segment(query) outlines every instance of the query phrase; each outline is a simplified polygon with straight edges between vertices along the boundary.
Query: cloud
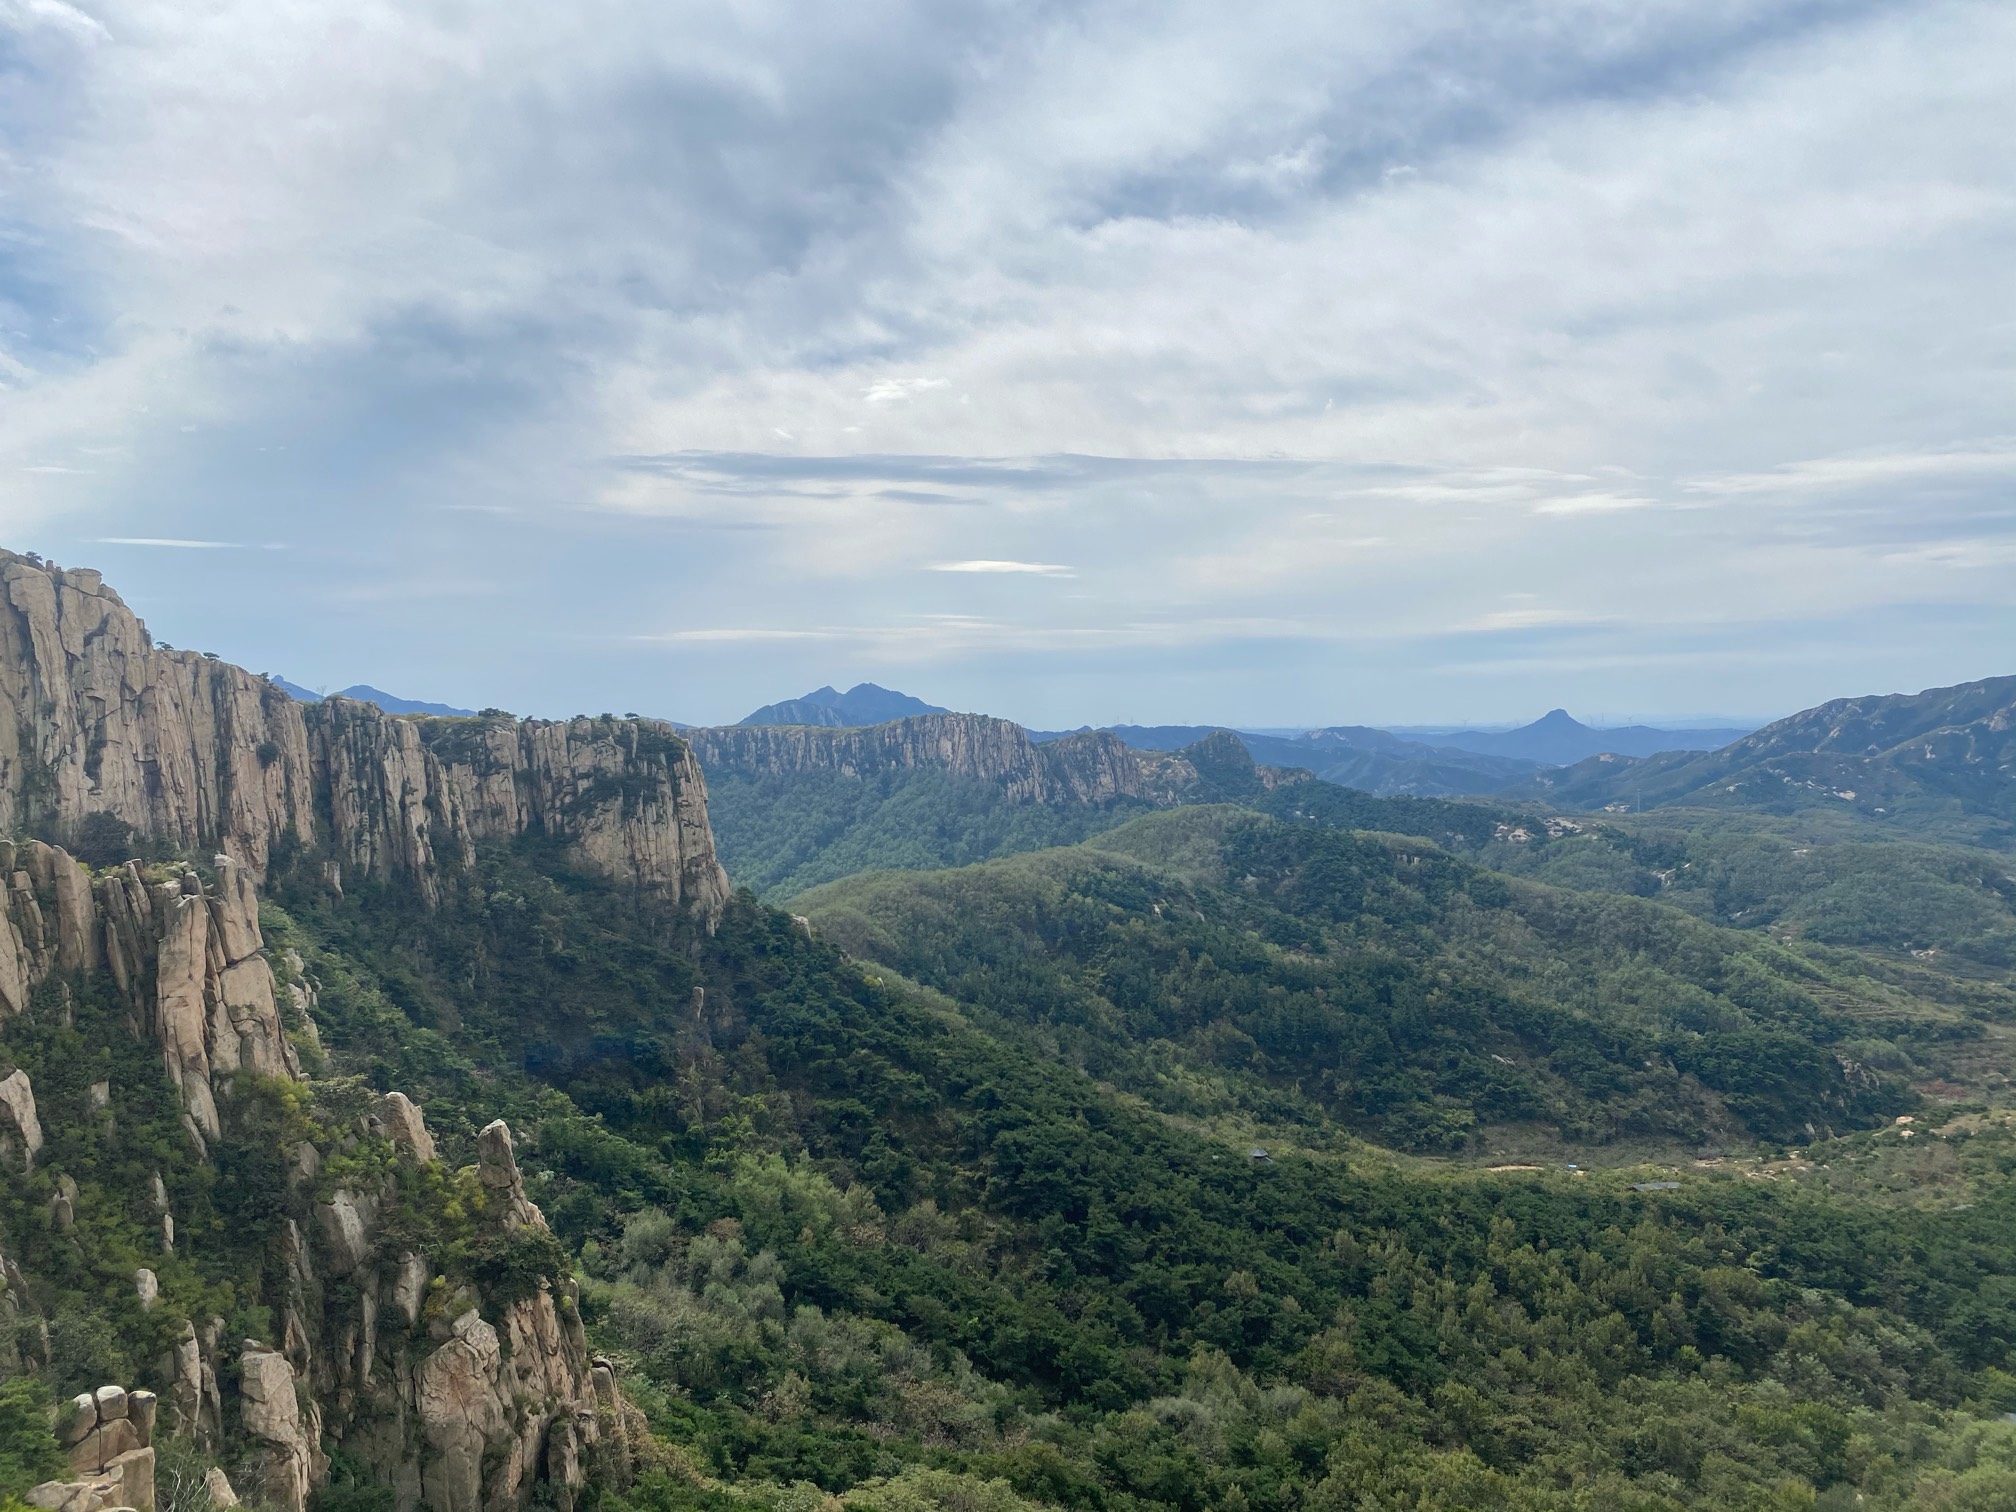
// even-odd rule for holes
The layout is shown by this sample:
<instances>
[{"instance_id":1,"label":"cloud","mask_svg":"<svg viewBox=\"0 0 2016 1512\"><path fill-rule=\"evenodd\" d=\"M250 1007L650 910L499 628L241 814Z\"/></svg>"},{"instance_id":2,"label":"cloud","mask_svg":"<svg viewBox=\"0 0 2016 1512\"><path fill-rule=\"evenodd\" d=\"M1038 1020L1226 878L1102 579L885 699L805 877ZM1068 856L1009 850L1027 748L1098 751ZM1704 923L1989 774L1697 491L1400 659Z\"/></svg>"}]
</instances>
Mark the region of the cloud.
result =
<instances>
[{"instance_id":1,"label":"cloud","mask_svg":"<svg viewBox=\"0 0 2016 1512\"><path fill-rule=\"evenodd\" d=\"M258 547L246 542L176 538L144 537L96 537L96 544L133 547L202 550L237 550L256 549L277 550L283 548L275 544Z\"/></svg>"},{"instance_id":2,"label":"cloud","mask_svg":"<svg viewBox=\"0 0 2016 1512\"><path fill-rule=\"evenodd\" d=\"M907 401L923 393L947 387L948 381L942 378L927 378L890 378L878 380L863 391L863 396L870 404L883 404Z\"/></svg>"},{"instance_id":3,"label":"cloud","mask_svg":"<svg viewBox=\"0 0 2016 1512\"><path fill-rule=\"evenodd\" d=\"M1925 482L2016 479L2016 446L1996 446L1971 450L1850 454L1788 462L1766 471L1707 477L1689 483L1692 492L1745 496L1773 494L1803 495L1847 489Z\"/></svg>"},{"instance_id":4,"label":"cloud","mask_svg":"<svg viewBox=\"0 0 2016 1512\"><path fill-rule=\"evenodd\" d=\"M932 564L929 570L937 572L995 574L1028 574L1057 577L1074 575L1073 569L1066 565L995 559L976 559Z\"/></svg>"},{"instance_id":5,"label":"cloud","mask_svg":"<svg viewBox=\"0 0 2016 1512\"><path fill-rule=\"evenodd\" d=\"M1579 626L1600 623L1600 617L1583 610L1562 607L1526 606L1490 612L1462 626L1464 630L1484 632L1520 631L1565 626Z\"/></svg>"},{"instance_id":6,"label":"cloud","mask_svg":"<svg viewBox=\"0 0 2016 1512\"><path fill-rule=\"evenodd\" d=\"M1653 507L1656 500L1640 496L1598 493L1590 493L1565 496L1547 499L1533 506L1534 513L1541 515L1575 515L1595 513L1609 513Z\"/></svg>"},{"instance_id":7,"label":"cloud","mask_svg":"<svg viewBox=\"0 0 2016 1512\"><path fill-rule=\"evenodd\" d=\"M635 707L666 665L565 654L660 623L695 670L678 695L726 710L929 651L967 707L1015 697L1053 725L1136 714L1279 722L1513 716L1576 698L1708 707L1721 689L1622 644L1609 657L1423 679L1437 665L1511 665L1521 631L1620 637L1739 625L1759 650L1738 702L1797 704L1830 692L1807 649L1820 624L1858 687L1960 672L2016 638L2016 565L2006 556L2016 390L2006 348L2007 248L2016 231L2016 14L1987 0L1656 0L1512 8L1482 0L1291 1L1256 14L1201 3L953 8L899 0L820 10L500 0L480 12L219 0L200 27L163 28L141 0L0 0L11 35L0 174L8 273L0 298L7 537L70 560L101 543L287 540L300 574L252 573L221 548L129 552L117 582L176 638L348 682L410 674L470 705ZM426 583L484 584L515 607L477 630ZM1452 625L1507 651L1452 650ZM325 612L293 613L309 579ZM1060 580L1032 594L1014 569Z\"/></svg>"}]
</instances>

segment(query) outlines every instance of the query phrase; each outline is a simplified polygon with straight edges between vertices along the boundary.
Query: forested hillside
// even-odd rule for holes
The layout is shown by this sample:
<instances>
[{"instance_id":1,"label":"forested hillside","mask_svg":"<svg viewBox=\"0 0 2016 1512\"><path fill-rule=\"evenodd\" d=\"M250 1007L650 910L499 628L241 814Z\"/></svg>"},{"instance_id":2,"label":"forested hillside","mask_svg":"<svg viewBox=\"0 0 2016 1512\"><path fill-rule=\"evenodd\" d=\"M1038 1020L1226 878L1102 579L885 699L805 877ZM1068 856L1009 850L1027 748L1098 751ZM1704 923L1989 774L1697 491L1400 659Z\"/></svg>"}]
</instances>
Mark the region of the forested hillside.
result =
<instances>
[{"instance_id":1,"label":"forested hillside","mask_svg":"<svg viewBox=\"0 0 2016 1512\"><path fill-rule=\"evenodd\" d=\"M388 895L343 900L300 886L275 929L307 951L331 1060L348 1072L420 1086L450 1130L499 1103L532 1131L531 1187L583 1265L590 1326L679 1456L631 1496L640 1507L796 1506L817 1487L869 1508L1804 1506L1992 1506L2016 1479L2016 1436L1971 1414L2016 1399L2002 1371L2016 1330L2016 1200L1994 1171L2016 1148L1992 1121L1947 1142L1976 1173L1961 1200L1906 1211L1859 1189L1717 1165L1664 1178L1407 1167L1325 1129L1362 1124L1352 1085L1285 1087L1270 1060L1337 1028L1396 1045L1390 1127L1447 1141L1453 1115L1556 1099L1586 1116L1754 1118L1773 1132L1811 1112L1835 1117L1843 1170L1872 1136L1847 1132L1916 1102L1893 1078L1850 1083L1838 1068L1840 979L1752 937L1723 935L1653 904L1578 901L1371 837L1305 833L1210 809L1157 817L1078 867L1035 856L965 874L860 885L948 888L1020 872L1061 961L1030 948L1012 896L938 941L988 962L945 980L973 1004L867 969L745 896L692 950L658 936L602 882L567 873L527 846L485 852L466 898L424 925ZM1410 959L1409 933L1473 908L1499 937L1516 922L1600 967L1606 950L1585 907L1637 922L1602 992L1545 1015L1561 1047L1479 1027L1530 1009L1495 1000L1487 969L1512 970L1498 944L1469 961ZM1320 963L1343 930L1383 934L1367 1000L1347 1005ZM1217 1059L1150 1046L1137 1015L1212 1018ZM1393 1033L1421 985L1475 1015L1421 1043ZM1644 1073L1633 1057L1687 1035L1705 1047L1695 1070ZM1156 1070L1112 1083L1100 1036L1124 1033ZM1788 1053L1834 1065L1818 1098L1795 1078L1754 1080ZM1242 1127L1261 1116L1303 1131L1256 1159ZM1960 1012L1891 995L1898 1033ZM1648 1006L1675 993L1698 1006L1684 1032ZM1197 1106L1157 1093L1190 1077ZM1095 955L1105 997L1078 990Z\"/></svg>"},{"instance_id":2,"label":"forested hillside","mask_svg":"<svg viewBox=\"0 0 2016 1512\"><path fill-rule=\"evenodd\" d=\"M1400 1149L1461 1150L1487 1125L1539 1122L1574 1140L1654 1137L1716 1145L1732 1138L1801 1141L1911 1111L1915 1095L1876 1066L1935 1061L1944 1047L1981 1038L1983 1016L2016 1011L2016 994L1954 983L1917 997L1843 953L1826 961L1771 938L1716 928L1654 901L1536 886L1464 863L1416 839L1265 820L1237 810L1202 808L1143 818L1085 845L948 873L869 876L820 888L793 903L845 947L1032 1032L1034 1041L1172 1113L1223 1114L1320 1127L1329 1119Z\"/></svg>"}]
</instances>

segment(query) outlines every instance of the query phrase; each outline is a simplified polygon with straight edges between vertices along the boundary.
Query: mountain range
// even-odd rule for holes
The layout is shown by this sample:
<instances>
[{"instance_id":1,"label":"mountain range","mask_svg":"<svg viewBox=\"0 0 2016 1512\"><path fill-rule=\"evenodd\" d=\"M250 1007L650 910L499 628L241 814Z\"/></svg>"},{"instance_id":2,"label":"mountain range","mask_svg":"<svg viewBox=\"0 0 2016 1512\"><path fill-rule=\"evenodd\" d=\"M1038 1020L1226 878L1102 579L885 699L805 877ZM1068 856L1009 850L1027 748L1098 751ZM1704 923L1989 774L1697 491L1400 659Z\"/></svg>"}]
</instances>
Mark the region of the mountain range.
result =
<instances>
[{"instance_id":1,"label":"mountain range","mask_svg":"<svg viewBox=\"0 0 2016 1512\"><path fill-rule=\"evenodd\" d=\"M400 714L352 697L306 702L231 664L161 646L96 572L0 553L0 995L0 1495L49 1512L543 1512L1570 1512L1574 1509L1988 1512L2016 1493L2015 887L2008 851L1897 838L1900 809L1800 808L1751 772L1851 760L1931 814L2006 844L2011 680L1810 710L1720 752L1535 769L1518 800L1371 794L1263 763L1229 730L1158 752L1097 730L1039 742L1008 721L936 712L860 725L678 729L663 720ZM1671 803L1644 814L1571 811L1535 781L1624 763L1668 774ZM1286 744L1426 761L1390 734L1340 729Z\"/></svg>"},{"instance_id":2,"label":"mountain range","mask_svg":"<svg viewBox=\"0 0 2016 1512\"><path fill-rule=\"evenodd\" d=\"M1286 735L1237 730L1257 763L1305 768L1320 777L1377 793L1453 795L1494 792L1530 776L1541 766L1568 765L1600 753L1632 755L1717 748L1747 732L1743 728L1665 729L1642 726L1595 729L1557 708L1529 725L1506 731L1457 730L1415 737L1364 726L1337 726ZM843 693L828 684L800 697L764 705L737 722L743 726L863 727L949 710L901 692L863 681ZM1106 726L1139 750L1173 750L1197 742L1221 726ZM475 711L442 703L409 699L360 683L331 695L375 704L389 713L465 717ZM272 682L300 702L318 702L324 696L277 676ZM1032 740L1046 743L1073 731L1031 731Z\"/></svg>"},{"instance_id":3,"label":"mountain range","mask_svg":"<svg viewBox=\"0 0 2016 1512\"><path fill-rule=\"evenodd\" d=\"M1778 721L1711 753L1675 752L1639 758L1600 756L1536 776L1510 793L1584 809L1640 810L1682 806L1792 813L1817 810L1898 824L1974 827L1987 837L2016 835L2016 675L1899 695L1837 699Z\"/></svg>"},{"instance_id":4,"label":"mountain range","mask_svg":"<svg viewBox=\"0 0 2016 1512\"><path fill-rule=\"evenodd\" d=\"M357 684L327 696L374 704L386 712L394 714L419 714L449 717L465 717L474 715L476 711L440 703L408 699L385 692L369 685ZM307 703L322 702L325 696L280 677L273 677L271 682L296 701Z\"/></svg>"}]
</instances>

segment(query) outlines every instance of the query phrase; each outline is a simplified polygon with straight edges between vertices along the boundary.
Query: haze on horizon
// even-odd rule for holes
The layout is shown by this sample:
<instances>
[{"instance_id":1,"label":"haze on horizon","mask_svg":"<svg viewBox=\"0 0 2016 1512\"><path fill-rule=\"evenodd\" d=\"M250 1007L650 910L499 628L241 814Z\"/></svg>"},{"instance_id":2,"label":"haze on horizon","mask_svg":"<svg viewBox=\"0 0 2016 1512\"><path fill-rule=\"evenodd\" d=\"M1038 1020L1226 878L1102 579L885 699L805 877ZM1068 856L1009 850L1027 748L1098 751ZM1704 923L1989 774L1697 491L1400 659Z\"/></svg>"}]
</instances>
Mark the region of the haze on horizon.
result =
<instances>
[{"instance_id":1,"label":"haze on horizon","mask_svg":"<svg viewBox=\"0 0 2016 1512\"><path fill-rule=\"evenodd\" d=\"M1514 723L1563 704L1583 718L1767 717L1845 694L1914 689L2016 671L2016 158L2016 9L1978 1L1491 5L1477 0L1273 6L1001 4L451 6L224 0L197 14L125 0L0 0L0 544L102 569L159 637L319 687L366 682L413 697L547 715L607 709L719 722L817 686L869 680L1053 729L1085 723Z\"/></svg>"}]
</instances>

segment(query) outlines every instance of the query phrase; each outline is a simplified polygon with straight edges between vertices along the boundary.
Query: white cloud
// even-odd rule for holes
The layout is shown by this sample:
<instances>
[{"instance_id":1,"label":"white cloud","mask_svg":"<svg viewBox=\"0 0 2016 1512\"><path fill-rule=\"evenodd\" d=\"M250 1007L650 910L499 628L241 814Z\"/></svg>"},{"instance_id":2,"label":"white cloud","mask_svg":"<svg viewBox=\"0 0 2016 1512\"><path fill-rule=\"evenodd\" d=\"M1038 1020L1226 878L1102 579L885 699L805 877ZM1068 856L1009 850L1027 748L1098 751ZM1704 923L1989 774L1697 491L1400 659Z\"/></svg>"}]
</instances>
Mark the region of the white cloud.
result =
<instances>
[{"instance_id":1,"label":"white cloud","mask_svg":"<svg viewBox=\"0 0 2016 1512\"><path fill-rule=\"evenodd\" d=\"M934 656L1026 656L1018 676L1050 689L1109 650L1140 654L1102 684L1222 719L1245 697L1302 700L1248 717L1333 720L1380 688L1402 703L1424 696L1404 660L1445 655L1448 631L1746 625L1760 645L1788 645L1812 627L1902 676L1895 610L1929 682L1996 641L1980 627L2016 600L2006 509L2016 471L2006 249L2016 229L2016 12L1986 0L1789 8L1755 0L1509 7L1478 0L1291 1L1258 13L1181 0L1154 11L1090 0L1062 12L884 0L824 9L505 1L471 12L328 0L217 0L199 26L168 26L143 0L2 0L24 60L0 112L14 277L0 305L8 539L73 558L73 542L259 541L283 531L340 613L294 617L286 583L200 577L202 551L133 553L127 597L172 601L220 651L241 621L261 660L334 668L345 655L416 658L429 684L522 682L458 701L635 706L632 690L478 637L393 582L480 581L521 603L525 641L630 632L642 606L677 605L679 642L791 687L802 651L915 657L935 617L985 604ZM1484 718L1554 673L1625 688L1615 656L1464 684L1477 704L1411 712ZM1051 624L1055 598L984 578L1077 573L1099 585L1078 625ZM1249 645L1274 636L1381 651L1294 667ZM1147 660L1170 625L1213 625L1212 659ZM1047 718L1106 717L1087 682ZM702 682L692 695L746 708L744 688ZM1811 670L1794 666L1768 696L1798 702ZM709 456L717 471L634 461Z\"/></svg>"},{"instance_id":2,"label":"white cloud","mask_svg":"<svg viewBox=\"0 0 2016 1512\"><path fill-rule=\"evenodd\" d=\"M1461 626L1463 630L1485 632L1521 631L1566 626L1578 626L1599 623L1600 617L1583 610L1562 607L1524 606L1490 612Z\"/></svg>"},{"instance_id":3,"label":"white cloud","mask_svg":"<svg viewBox=\"0 0 2016 1512\"><path fill-rule=\"evenodd\" d=\"M1574 515L1596 513L1608 513L1652 507L1656 501L1647 497L1604 493L1590 493L1569 495L1546 499L1533 506L1533 513L1541 515Z\"/></svg>"},{"instance_id":4,"label":"white cloud","mask_svg":"<svg viewBox=\"0 0 2016 1512\"><path fill-rule=\"evenodd\" d=\"M876 380L863 391L863 396L870 404L884 404L907 401L923 393L948 387L948 380L941 378L920 377L910 378L895 377Z\"/></svg>"},{"instance_id":5,"label":"white cloud","mask_svg":"<svg viewBox=\"0 0 2016 1512\"><path fill-rule=\"evenodd\" d=\"M970 560L936 563L928 569L936 572L994 574L1029 574L1047 576L1074 576L1073 568L1064 565L1011 560L987 559Z\"/></svg>"},{"instance_id":6,"label":"white cloud","mask_svg":"<svg viewBox=\"0 0 2016 1512\"><path fill-rule=\"evenodd\" d=\"M140 537L97 537L97 544L133 547L205 550L233 550L252 549L251 543L226 541L176 538Z\"/></svg>"}]
</instances>

